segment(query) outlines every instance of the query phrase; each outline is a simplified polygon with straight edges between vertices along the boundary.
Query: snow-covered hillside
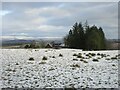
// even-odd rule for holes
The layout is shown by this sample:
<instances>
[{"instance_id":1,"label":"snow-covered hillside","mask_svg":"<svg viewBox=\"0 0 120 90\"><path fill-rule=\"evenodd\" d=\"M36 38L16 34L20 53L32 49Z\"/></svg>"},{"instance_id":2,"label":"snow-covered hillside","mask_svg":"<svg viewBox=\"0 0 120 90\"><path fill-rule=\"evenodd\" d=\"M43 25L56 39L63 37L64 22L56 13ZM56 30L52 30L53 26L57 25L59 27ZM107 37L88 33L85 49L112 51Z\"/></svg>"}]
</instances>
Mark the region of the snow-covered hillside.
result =
<instances>
[{"instance_id":1,"label":"snow-covered hillside","mask_svg":"<svg viewBox=\"0 0 120 90\"><path fill-rule=\"evenodd\" d=\"M32 88L32 87L39 88L43 88L47 87L54 88L73 87L78 88L87 88L85 87L93 88L118 88L118 52L117 50L109 51L82 51L78 49L28 49L30 50L24 49L0 49L1 52L2 50L2 54L0 55L0 59L2 63L2 73L0 82L2 83L1 87L5 88L9 87L14 88L16 87L21 88L27 87Z\"/></svg>"}]
</instances>

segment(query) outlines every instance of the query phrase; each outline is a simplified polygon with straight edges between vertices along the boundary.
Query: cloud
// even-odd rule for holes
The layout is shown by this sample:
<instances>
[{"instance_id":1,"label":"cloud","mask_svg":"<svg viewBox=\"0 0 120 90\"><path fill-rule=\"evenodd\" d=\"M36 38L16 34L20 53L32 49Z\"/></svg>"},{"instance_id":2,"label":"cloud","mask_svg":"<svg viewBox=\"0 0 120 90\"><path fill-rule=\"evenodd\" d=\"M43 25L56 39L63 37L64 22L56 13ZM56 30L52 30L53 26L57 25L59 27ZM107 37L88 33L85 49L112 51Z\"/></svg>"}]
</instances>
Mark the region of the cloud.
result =
<instances>
[{"instance_id":1,"label":"cloud","mask_svg":"<svg viewBox=\"0 0 120 90\"><path fill-rule=\"evenodd\" d=\"M30 15L33 16L31 15L36 16L40 16L38 15L42 16L45 16L49 18L50 17L58 17L56 18L62 17L66 17L71 15L72 14L68 11L64 9L53 7L55 6L50 6L52 7L47 7L35 8L29 9L25 11L25 13ZM58 5L58 7L59 7L59 6Z\"/></svg>"},{"instance_id":2,"label":"cloud","mask_svg":"<svg viewBox=\"0 0 120 90\"><path fill-rule=\"evenodd\" d=\"M67 34L69 30L75 22L83 22L83 23L87 20L90 25L94 25L100 26L102 27L105 33L107 38L117 38L118 25L117 21L118 13L118 8L117 3L105 2L104 3L100 2L82 2L84 3L78 2L54 2L32 2L34 3L26 2L22 2L20 3L16 2L13 2L9 3L3 3L3 11L7 11L9 12L4 12L3 22L2 33L4 36L13 34L13 33L19 36L18 33L20 34L23 33L27 34L27 36L32 37L63 37ZM109 35L112 33L114 33L113 37Z\"/></svg>"},{"instance_id":3,"label":"cloud","mask_svg":"<svg viewBox=\"0 0 120 90\"><path fill-rule=\"evenodd\" d=\"M0 13L1 16L4 16L10 13L13 13L11 11L7 11L1 10Z\"/></svg>"},{"instance_id":4,"label":"cloud","mask_svg":"<svg viewBox=\"0 0 120 90\"><path fill-rule=\"evenodd\" d=\"M43 26L39 26L38 29L44 32L48 32L48 31L52 32L53 31L64 30L65 27L61 26L57 26L45 25L41 25Z\"/></svg>"},{"instance_id":5,"label":"cloud","mask_svg":"<svg viewBox=\"0 0 120 90\"><path fill-rule=\"evenodd\" d=\"M29 39L34 39L34 37L21 36L0 36L0 40L8 40L9 38L9 40L22 39L31 40Z\"/></svg>"},{"instance_id":6,"label":"cloud","mask_svg":"<svg viewBox=\"0 0 120 90\"><path fill-rule=\"evenodd\" d=\"M26 33L13 33L8 35L15 36L28 36L28 34Z\"/></svg>"},{"instance_id":7,"label":"cloud","mask_svg":"<svg viewBox=\"0 0 120 90\"><path fill-rule=\"evenodd\" d=\"M59 39L63 39L63 37L32 37L24 36L20 35L22 36L0 36L0 40L9 40L7 39L11 40L22 39L28 40L41 39L47 39L45 40L50 39L48 40L52 39L50 40Z\"/></svg>"}]
</instances>

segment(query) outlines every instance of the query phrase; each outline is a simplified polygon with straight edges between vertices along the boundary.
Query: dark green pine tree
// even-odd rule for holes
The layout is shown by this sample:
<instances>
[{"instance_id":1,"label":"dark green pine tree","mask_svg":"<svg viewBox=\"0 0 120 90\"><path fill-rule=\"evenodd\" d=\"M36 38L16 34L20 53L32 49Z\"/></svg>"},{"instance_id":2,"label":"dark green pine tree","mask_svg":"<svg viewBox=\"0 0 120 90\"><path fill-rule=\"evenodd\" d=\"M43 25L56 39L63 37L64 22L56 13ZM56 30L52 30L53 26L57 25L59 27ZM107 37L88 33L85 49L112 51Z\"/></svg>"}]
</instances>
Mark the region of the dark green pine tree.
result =
<instances>
[{"instance_id":1,"label":"dark green pine tree","mask_svg":"<svg viewBox=\"0 0 120 90\"><path fill-rule=\"evenodd\" d=\"M78 48L83 49L85 48L85 40L84 29L81 23L79 23L78 28L79 26L78 31Z\"/></svg>"},{"instance_id":2,"label":"dark green pine tree","mask_svg":"<svg viewBox=\"0 0 120 90\"><path fill-rule=\"evenodd\" d=\"M99 31L99 32L101 39L101 49L106 49L106 39L102 28L100 26Z\"/></svg>"},{"instance_id":3,"label":"dark green pine tree","mask_svg":"<svg viewBox=\"0 0 120 90\"><path fill-rule=\"evenodd\" d=\"M67 37L64 37L64 41L65 45L66 46L70 48L74 47L73 46L73 42L72 44L73 40L73 34L71 28L68 35L65 36Z\"/></svg>"},{"instance_id":4,"label":"dark green pine tree","mask_svg":"<svg viewBox=\"0 0 120 90\"><path fill-rule=\"evenodd\" d=\"M78 40L78 23L76 22L73 27L72 29L73 33L72 42L71 41L72 45L72 48L78 48L79 46L78 42L75 41Z\"/></svg>"},{"instance_id":5,"label":"dark green pine tree","mask_svg":"<svg viewBox=\"0 0 120 90\"><path fill-rule=\"evenodd\" d=\"M106 44L105 37L104 33L101 27L100 28L96 28L98 27L94 25L91 27L87 24L84 28L80 22L78 25L77 21L73 26L73 27L69 32L69 33L64 39L65 45L70 48L84 49L91 50L96 50L105 49L106 47L105 42Z\"/></svg>"},{"instance_id":6,"label":"dark green pine tree","mask_svg":"<svg viewBox=\"0 0 120 90\"><path fill-rule=\"evenodd\" d=\"M104 42L105 39L103 31L98 29L95 25L91 27L90 26L89 30L86 31L86 42L85 40L86 44L86 49L91 50L96 50L105 49L105 40Z\"/></svg>"}]
</instances>

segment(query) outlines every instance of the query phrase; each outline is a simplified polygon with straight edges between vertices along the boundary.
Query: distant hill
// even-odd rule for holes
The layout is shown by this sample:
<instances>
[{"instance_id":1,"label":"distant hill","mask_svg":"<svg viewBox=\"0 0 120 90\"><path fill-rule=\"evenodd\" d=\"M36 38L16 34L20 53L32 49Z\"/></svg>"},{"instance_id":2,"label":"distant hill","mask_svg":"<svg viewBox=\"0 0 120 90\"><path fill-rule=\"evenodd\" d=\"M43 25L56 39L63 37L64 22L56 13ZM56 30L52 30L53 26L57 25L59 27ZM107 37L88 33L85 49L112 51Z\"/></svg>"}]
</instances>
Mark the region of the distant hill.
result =
<instances>
[{"instance_id":1,"label":"distant hill","mask_svg":"<svg viewBox=\"0 0 120 90\"><path fill-rule=\"evenodd\" d=\"M106 39L109 41L113 42L120 43L120 39Z\"/></svg>"},{"instance_id":2,"label":"distant hill","mask_svg":"<svg viewBox=\"0 0 120 90\"><path fill-rule=\"evenodd\" d=\"M107 42L107 49L118 49L116 50L120 49L120 39L108 39Z\"/></svg>"},{"instance_id":3,"label":"distant hill","mask_svg":"<svg viewBox=\"0 0 120 90\"><path fill-rule=\"evenodd\" d=\"M9 46L20 46L26 44L30 44L34 41L32 40L18 39L14 39L16 40L2 40L2 45L0 42L0 46L4 47ZM107 42L107 49L118 49L119 48L120 50L120 39L108 39ZM65 42L61 39L49 39L51 40L47 39L36 39L35 41L39 42L39 43L43 42L48 43L54 42L55 43L63 43Z\"/></svg>"},{"instance_id":4,"label":"distant hill","mask_svg":"<svg viewBox=\"0 0 120 90\"><path fill-rule=\"evenodd\" d=\"M2 46L8 46L15 45L19 45L23 44L30 43L33 41L31 40L20 40L16 39L18 40L2 40Z\"/></svg>"},{"instance_id":5,"label":"distant hill","mask_svg":"<svg viewBox=\"0 0 120 90\"><path fill-rule=\"evenodd\" d=\"M30 44L33 42L33 40L29 40L21 39L17 39L13 40L2 40L2 44L0 45L5 46L12 46L17 45ZM40 42L44 41L45 43L49 43L53 41L56 42L63 43L63 40L61 39L52 39L54 40L50 39L51 40L47 39L39 39L35 40L35 41Z\"/></svg>"}]
</instances>

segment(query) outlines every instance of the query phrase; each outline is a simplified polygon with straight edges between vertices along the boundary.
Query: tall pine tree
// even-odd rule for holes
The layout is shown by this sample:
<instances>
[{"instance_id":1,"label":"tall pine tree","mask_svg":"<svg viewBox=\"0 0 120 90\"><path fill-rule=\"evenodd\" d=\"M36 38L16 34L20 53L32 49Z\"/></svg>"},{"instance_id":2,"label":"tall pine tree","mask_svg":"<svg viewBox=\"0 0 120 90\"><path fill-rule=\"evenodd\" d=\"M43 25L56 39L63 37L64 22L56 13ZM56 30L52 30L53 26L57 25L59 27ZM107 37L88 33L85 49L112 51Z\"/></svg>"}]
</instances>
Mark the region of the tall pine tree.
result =
<instances>
[{"instance_id":1,"label":"tall pine tree","mask_svg":"<svg viewBox=\"0 0 120 90\"><path fill-rule=\"evenodd\" d=\"M87 23L86 26L84 26L83 28L82 23L78 23L76 22L73 26L72 30L71 28L69 32L69 33L64 39L65 44L67 47L80 49L95 50L105 49L106 48L105 45L106 47L105 42L105 36L103 31L101 27L99 29L98 27L94 25L90 27Z\"/></svg>"}]
</instances>

